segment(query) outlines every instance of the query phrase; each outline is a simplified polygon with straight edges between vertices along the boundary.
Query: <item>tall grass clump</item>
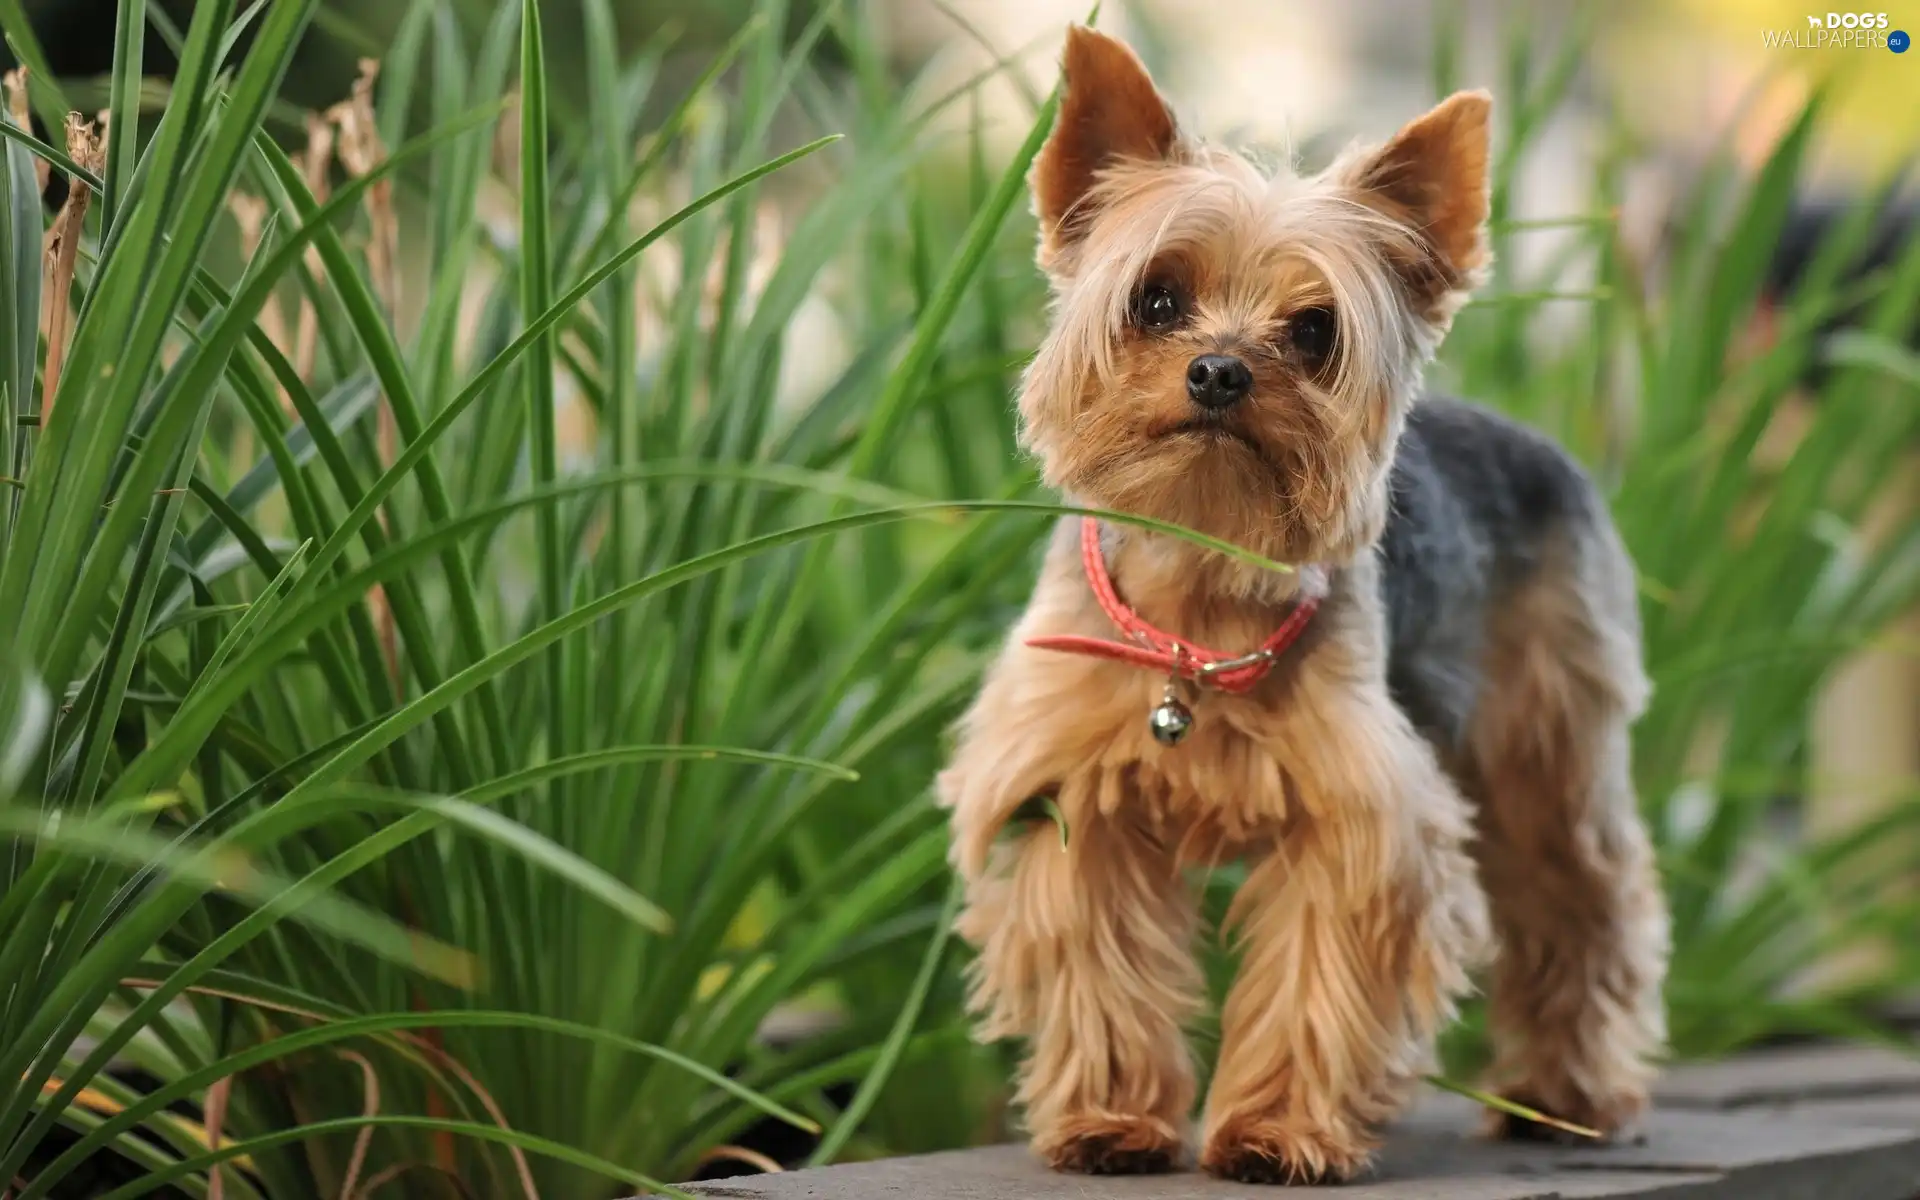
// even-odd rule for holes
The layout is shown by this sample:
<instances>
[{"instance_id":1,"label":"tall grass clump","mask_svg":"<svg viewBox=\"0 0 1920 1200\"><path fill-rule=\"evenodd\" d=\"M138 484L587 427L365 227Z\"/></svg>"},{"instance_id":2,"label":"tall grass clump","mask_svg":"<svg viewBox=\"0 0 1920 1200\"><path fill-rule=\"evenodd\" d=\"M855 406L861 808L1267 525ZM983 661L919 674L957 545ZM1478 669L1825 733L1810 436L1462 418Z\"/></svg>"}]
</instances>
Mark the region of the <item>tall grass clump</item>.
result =
<instances>
[{"instance_id":1,"label":"tall grass clump","mask_svg":"<svg viewBox=\"0 0 1920 1200\"><path fill-rule=\"evenodd\" d=\"M315 127L297 160L261 128L316 0L254 6L196 5L163 113L136 137L112 123L95 168L7 128L9 246L38 246L35 153L95 198L79 229L71 341L35 345L37 252L10 259L9 407L4 570L8 735L0 1176L37 1198L104 1146L159 1169L154 1180L274 1195L627 1192L688 1173L753 1122L773 1119L847 1153L884 1080L903 1063L932 1063L951 1023L942 836L923 794L939 728L968 680L970 629L1040 522L935 519L897 472L970 452L927 436L930 411L997 411L1014 336L972 288L1019 196L1019 165L977 165L970 233L951 247L910 223L899 188L928 148L925 111L852 106L806 67L831 10L786 44L784 5L768 2L685 94L651 98L664 47L619 58L610 5L592 4L585 112L557 115L536 4L510 0L470 29L449 5L413 3L378 77ZM784 400L780 382L796 310L829 294L854 342L835 377ZM833 1034L776 1052L755 1039L771 1013L810 1003L844 1013ZM808 167L790 185L813 198L781 250L760 237L768 185ZM121 6L114 113L133 113L144 6ZM799 104L853 140L776 136L775 115ZM183 1097L201 1106L209 1144L196 1145L164 1107ZM162 1085L141 1097L103 1068L133 1062ZM862 1086L847 1114L820 1099L845 1080ZM964 1138L952 1114L916 1135Z\"/></svg>"},{"instance_id":2,"label":"tall grass clump","mask_svg":"<svg viewBox=\"0 0 1920 1200\"><path fill-rule=\"evenodd\" d=\"M184 30L138 0L120 2L107 127L69 121L59 81L30 69L23 98L61 147L6 116L0 166L0 463L0 1186L43 1198L109 1151L148 1173L123 1189L272 1197L628 1194L726 1162L759 1166L782 1129L807 1161L964 1143L997 1133L1005 1060L966 1042L942 824L927 791L950 722L1027 587L1049 506L1015 450L1007 396L1042 315L1021 181L1051 112L1041 98L1012 158L988 151L972 87L895 80L848 6L765 1L690 86L675 85L664 38L623 55L611 0L584 0L585 61L558 63L543 45L558 5L410 0L375 72L298 137L268 118L320 0L201 0ZM1862 229L1836 232L1761 356L1731 355L1820 119L1815 101L1756 178L1716 173L1685 213L1675 263L1651 292L1608 221L1581 216L1561 276L1501 279L1459 322L1438 376L1560 434L1606 481L1644 574L1649 658L1660 696L1637 732L1641 790L1660 837L1677 916L1673 1027L1682 1054L1718 1053L1784 1029L1870 1031L1873 1004L1915 981L1912 947L1883 952L1870 973L1808 991L1798 969L1912 923L1888 885L1915 867L1913 804L1837 840L1772 847L1767 802L1807 791L1807 712L1818 683L1916 602L1920 520L1861 532L1914 444L1920 247L1866 281L1846 272ZM1515 34L1501 188L1568 86L1577 32L1544 71ZM1865 301L1815 401L1795 397L1821 318ZM179 48L163 106L139 120L147 22ZM1791 408L1798 432L1774 460L1752 452ZM1593 213L1617 201L1618 161L1596 170ZM43 66L30 30L0 9L20 60ZM43 168L70 183L61 214L39 202ZM813 49L831 38L848 69L817 70ZM1549 302L1582 314L1549 330L1535 318Z\"/></svg>"}]
</instances>

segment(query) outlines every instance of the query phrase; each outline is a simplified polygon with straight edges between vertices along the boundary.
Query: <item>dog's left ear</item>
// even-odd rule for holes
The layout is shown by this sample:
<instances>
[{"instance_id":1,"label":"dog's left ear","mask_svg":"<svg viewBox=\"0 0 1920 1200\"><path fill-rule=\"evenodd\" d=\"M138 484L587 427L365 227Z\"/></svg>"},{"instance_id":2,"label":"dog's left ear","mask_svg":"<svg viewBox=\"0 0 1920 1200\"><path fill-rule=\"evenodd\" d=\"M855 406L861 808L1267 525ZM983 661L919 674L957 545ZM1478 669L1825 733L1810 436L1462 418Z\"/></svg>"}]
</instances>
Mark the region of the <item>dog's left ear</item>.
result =
<instances>
[{"instance_id":1,"label":"dog's left ear","mask_svg":"<svg viewBox=\"0 0 1920 1200\"><path fill-rule=\"evenodd\" d=\"M1456 288L1468 281L1487 261L1485 225L1490 207L1489 121L1492 99L1485 91L1457 92L1405 127L1385 145L1356 161L1345 176L1364 202L1406 222L1423 237Z\"/></svg>"},{"instance_id":2,"label":"dog's left ear","mask_svg":"<svg viewBox=\"0 0 1920 1200\"><path fill-rule=\"evenodd\" d=\"M1034 162L1030 177L1035 211L1040 223L1042 258L1082 237L1093 213L1087 202L1100 170L1124 159L1157 162L1167 159L1177 138L1175 119L1140 60L1124 43L1086 27L1072 26L1068 31L1063 60L1064 92L1053 129Z\"/></svg>"}]
</instances>

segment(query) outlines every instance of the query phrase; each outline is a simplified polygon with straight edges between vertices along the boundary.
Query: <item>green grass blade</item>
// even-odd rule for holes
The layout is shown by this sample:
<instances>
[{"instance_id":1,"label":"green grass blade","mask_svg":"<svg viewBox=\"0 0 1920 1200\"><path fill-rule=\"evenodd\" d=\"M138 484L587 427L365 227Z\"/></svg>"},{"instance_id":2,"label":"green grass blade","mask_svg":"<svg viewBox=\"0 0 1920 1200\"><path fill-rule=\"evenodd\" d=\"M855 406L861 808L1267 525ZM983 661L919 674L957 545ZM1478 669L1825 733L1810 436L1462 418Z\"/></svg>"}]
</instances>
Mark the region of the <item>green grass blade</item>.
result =
<instances>
[{"instance_id":1,"label":"green grass blade","mask_svg":"<svg viewBox=\"0 0 1920 1200\"><path fill-rule=\"evenodd\" d=\"M101 195L102 229L111 230L116 226L131 185L137 158L139 114L138 101L144 70L144 38L146 22L146 0L119 0L116 13L113 61L108 109L112 115L107 134L106 174Z\"/></svg>"},{"instance_id":2,"label":"green grass blade","mask_svg":"<svg viewBox=\"0 0 1920 1200\"><path fill-rule=\"evenodd\" d=\"M537 0L524 0L522 7L521 108L521 228L520 299L524 320L551 308L550 201L548 190L548 115L545 53ZM549 331L537 334L527 346L522 371L526 392L528 453L535 487L550 485L557 475L553 334ZM561 514L555 505L542 505L536 516L535 540L538 548L540 613L548 620L556 619L566 610L569 566L561 532ZM556 757L570 751L565 647L557 642L545 656L545 697L547 753ZM564 794L556 780L554 802L563 802Z\"/></svg>"},{"instance_id":3,"label":"green grass blade","mask_svg":"<svg viewBox=\"0 0 1920 1200\"><path fill-rule=\"evenodd\" d=\"M27 148L11 141L0 145L0 288L5 288L12 304L0 327L0 391L7 393L0 401L0 471L16 481L25 473L29 435L19 420L38 411L35 403L42 268L41 257L45 224L34 166ZM6 558L13 537L14 515L20 497L12 487L0 494L0 558ZM0 134L25 136L5 113L0 113Z\"/></svg>"},{"instance_id":4,"label":"green grass blade","mask_svg":"<svg viewBox=\"0 0 1920 1200\"><path fill-rule=\"evenodd\" d=\"M1602 1135L1596 1130L1557 1118L1499 1096L1457 1083L1437 1075L1428 1075L1425 1080L1433 1086L1454 1093L1501 1112L1530 1122L1547 1126L1590 1139L1599 1139Z\"/></svg>"},{"instance_id":5,"label":"green grass blade","mask_svg":"<svg viewBox=\"0 0 1920 1200\"><path fill-rule=\"evenodd\" d=\"M964 894L964 887L955 879L949 886L946 900L934 933L929 940L918 973L895 1022L876 1059L838 1121L828 1130L807 1160L810 1167L831 1163L869 1114L882 1093L914 1032L948 943Z\"/></svg>"},{"instance_id":6,"label":"green grass blade","mask_svg":"<svg viewBox=\"0 0 1920 1200\"><path fill-rule=\"evenodd\" d=\"M381 57L382 73L380 94L377 104L377 126L382 145L393 146L404 140L418 77L424 42L433 16L432 0L413 0L387 50Z\"/></svg>"},{"instance_id":7,"label":"green grass blade","mask_svg":"<svg viewBox=\"0 0 1920 1200\"><path fill-rule=\"evenodd\" d=\"M46 691L25 664L10 653L0 657L0 802L11 801L52 725L53 707Z\"/></svg>"},{"instance_id":8,"label":"green grass blade","mask_svg":"<svg viewBox=\"0 0 1920 1200\"><path fill-rule=\"evenodd\" d=\"M294 883L240 855L214 847L176 851L165 838L137 831L113 813L96 818L15 810L0 813L0 828L16 836L103 860L131 865L162 864L171 878L201 890L218 891L266 906L288 891ZM453 982L471 978L473 968L466 953L403 927L391 919L337 897L317 894L307 897L293 915L294 919L430 976Z\"/></svg>"}]
</instances>

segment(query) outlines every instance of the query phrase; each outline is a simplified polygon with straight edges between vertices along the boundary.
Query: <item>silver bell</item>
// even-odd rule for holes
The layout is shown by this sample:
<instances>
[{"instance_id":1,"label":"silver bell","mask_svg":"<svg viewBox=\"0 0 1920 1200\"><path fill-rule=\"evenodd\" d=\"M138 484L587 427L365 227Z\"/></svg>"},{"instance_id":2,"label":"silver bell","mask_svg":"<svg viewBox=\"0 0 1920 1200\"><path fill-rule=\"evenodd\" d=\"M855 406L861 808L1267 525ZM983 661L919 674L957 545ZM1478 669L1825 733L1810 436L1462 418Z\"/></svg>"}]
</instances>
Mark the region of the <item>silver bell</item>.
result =
<instances>
[{"instance_id":1,"label":"silver bell","mask_svg":"<svg viewBox=\"0 0 1920 1200\"><path fill-rule=\"evenodd\" d=\"M1150 712L1149 723L1152 736L1160 744L1171 747L1181 742L1190 731L1194 723L1194 716L1191 710L1177 698L1170 694Z\"/></svg>"}]
</instances>

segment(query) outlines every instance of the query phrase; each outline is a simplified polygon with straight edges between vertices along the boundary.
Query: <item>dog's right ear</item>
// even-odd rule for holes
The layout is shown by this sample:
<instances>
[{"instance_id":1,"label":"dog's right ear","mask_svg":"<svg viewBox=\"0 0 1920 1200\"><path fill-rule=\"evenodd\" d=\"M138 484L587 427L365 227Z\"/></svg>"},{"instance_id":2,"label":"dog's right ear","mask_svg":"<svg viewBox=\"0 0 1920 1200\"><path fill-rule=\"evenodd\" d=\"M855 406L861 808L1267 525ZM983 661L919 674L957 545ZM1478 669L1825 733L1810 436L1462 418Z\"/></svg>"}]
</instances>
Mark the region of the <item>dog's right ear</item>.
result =
<instances>
[{"instance_id":1,"label":"dog's right ear","mask_svg":"<svg viewBox=\"0 0 1920 1200\"><path fill-rule=\"evenodd\" d=\"M1157 163L1168 158L1177 138L1175 119L1139 58L1124 43L1081 25L1068 28L1063 65L1064 91L1054 128L1035 160L1030 178L1035 210L1041 226L1041 259L1082 237L1092 213L1085 202L1100 170L1123 158Z\"/></svg>"}]
</instances>

